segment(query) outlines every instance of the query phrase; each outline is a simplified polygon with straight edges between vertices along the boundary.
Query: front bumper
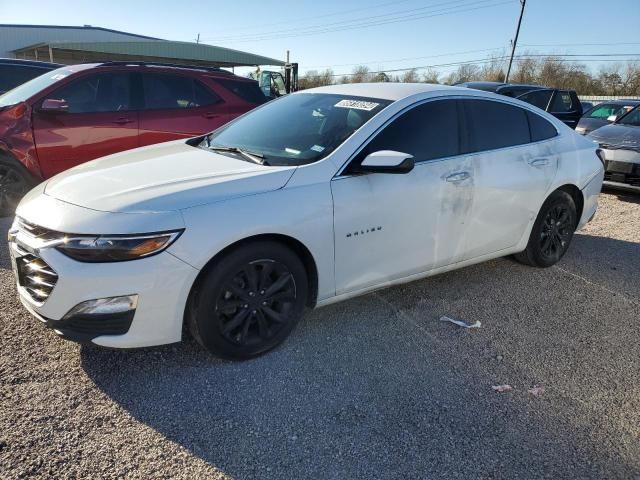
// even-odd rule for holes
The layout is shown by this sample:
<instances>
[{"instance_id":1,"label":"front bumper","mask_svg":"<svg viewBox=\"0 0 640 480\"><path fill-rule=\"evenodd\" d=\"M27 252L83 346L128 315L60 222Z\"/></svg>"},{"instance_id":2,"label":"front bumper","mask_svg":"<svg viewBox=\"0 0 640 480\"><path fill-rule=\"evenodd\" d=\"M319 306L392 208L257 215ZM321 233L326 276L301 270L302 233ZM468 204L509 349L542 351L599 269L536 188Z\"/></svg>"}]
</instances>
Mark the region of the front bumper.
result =
<instances>
[{"instance_id":1,"label":"front bumper","mask_svg":"<svg viewBox=\"0 0 640 480\"><path fill-rule=\"evenodd\" d=\"M190 289L199 271L167 251L149 257L130 261L110 263L83 263L70 258L51 247L45 247L27 231L20 229L11 238L9 245L16 282L21 301L34 316L61 335L72 339L115 348L145 347L181 341L184 312ZM42 194L36 194L34 200L20 205L16 214L29 222L53 230L77 233L134 233L126 228L147 231L184 227L181 217L177 220L154 214L122 214L94 211L55 200ZM74 307L89 300L138 295L137 304L130 318L93 316L64 318ZM25 279L25 272L20 270L27 262L19 262L28 253L30 262L35 258L37 268L47 267L56 277L39 275L49 286L43 289L44 295L39 296L34 280ZM160 220L154 224L154 218Z\"/></svg>"},{"instance_id":2,"label":"front bumper","mask_svg":"<svg viewBox=\"0 0 640 480\"><path fill-rule=\"evenodd\" d=\"M604 154L606 161L605 168L606 168L604 180L607 182L612 182L625 184L633 186L640 187L640 153L632 150L614 149L603 149Z\"/></svg>"}]
</instances>

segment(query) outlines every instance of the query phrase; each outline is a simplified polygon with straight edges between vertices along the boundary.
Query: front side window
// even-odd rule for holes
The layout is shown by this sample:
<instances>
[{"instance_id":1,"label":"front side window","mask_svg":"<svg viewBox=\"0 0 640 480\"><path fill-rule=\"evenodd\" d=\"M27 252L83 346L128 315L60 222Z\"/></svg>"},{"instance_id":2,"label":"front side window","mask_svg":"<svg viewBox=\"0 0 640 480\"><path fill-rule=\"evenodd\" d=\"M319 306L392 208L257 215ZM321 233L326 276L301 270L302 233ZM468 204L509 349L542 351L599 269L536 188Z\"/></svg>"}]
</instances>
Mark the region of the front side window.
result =
<instances>
[{"instance_id":1,"label":"front side window","mask_svg":"<svg viewBox=\"0 0 640 480\"><path fill-rule=\"evenodd\" d=\"M466 122L469 133L469 149L467 153L501 148L525 144L531 141L529 126L525 110L515 106L489 100L477 100L463 100Z\"/></svg>"},{"instance_id":2,"label":"front side window","mask_svg":"<svg viewBox=\"0 0 640 480\"><path fill-rule=\"evenodd\" d=\"M558 113L565 113L570 112L575 110L571 96L569 92L558 91L554 97L550 109L551 112Z\"/></svg>"},{"instance_id":3,"label":"front side window","mask_svg":"<svg viewBox=\"0 0 640 480\"><path fill-rule=\"evenodd\" d=\"M210 134L200 146L204 148L211 147L232 147L260 153L268 165L302 165L312 163L326 156L334 150L364 124L392 102L387 100L331 94L295 93L265 104Z\"/></svg>"},{"instance_id":4,"label":"front side window","mask_svg":"<svg viewBox=\"0 0 640 480\"><path fill-rule=\"evenodd\" d=\"M456 100L439 100L425 103L411 109L401 115L379 133L363 150L358 157L357 162L362 161L368 154L383 150L391 150L411 154L416 162L448 157L458 155L460 151L459 118Z\"/></svg>"},{"instance_id":5,"label":"front side window","mask_svg":"<svg viewBox=\"0 0 640 480\"><path fill-rule=\"evenodd\" d=\"M63 67L46 73L36 77L16 87L0 96L0 107L14 105L20 102L27 100L39 92L66 78L74 72L67 68Z\"/></svg>"},{"instance_id":6,"label":"front side window","mask_svg":"<svg viewBox=\"0 0 640 480\"><path fill-rule=\"evenodd\" d=\"M89 75L72 82L48 95L47 99L66 101L68 113L92 113L126 111L132 109L131 102L130 75L126 73L100 73L102 74Z\"/></svg>"},{"instance_id":7,"label":"front side window","mask_svg":"<svg viewBox=\"0 0 640 480\"><path fill-rule=\"evenodd\" d=\"M170 74L148 73L142 73L142 80L144 95L144 104L146 110L170 109L181 109L194 108L216 104L222 100L219 97L196 80L190 77Z\"/></svg>"},{"instance_id":8,"label":"front side window","mask_svg":"<svg viewBox=\"0 0 640 480\"><path fill-rule=\"evenodd\" d=\"M546 110L552 95L553 91L549 90L535 90L516 97L520 100L535 106L543 110Z\"/></svg>"},{"instance_id":9,"label":"front side window","mask_svg":"<svg viewBox=\"0 0 640 480\"><path fill-rule=\"evenodd\" d=\"M256 104L262 104L266 102L267 98L260 89L257 83L252 81L222 80L217 78L216 82L221 84L223 87L242 99L248 102Z\"/></svg>"},{"instance_id":10,"label":"front side window","mask_svg":"<svg viewBox=\"0 0 640 480\"><path fill-rule=\"evenodd\" d=\"M640 126L640 106L636 106L634 109L625 115L616 123L631 126Z\"/></svg>"}]
</instances>

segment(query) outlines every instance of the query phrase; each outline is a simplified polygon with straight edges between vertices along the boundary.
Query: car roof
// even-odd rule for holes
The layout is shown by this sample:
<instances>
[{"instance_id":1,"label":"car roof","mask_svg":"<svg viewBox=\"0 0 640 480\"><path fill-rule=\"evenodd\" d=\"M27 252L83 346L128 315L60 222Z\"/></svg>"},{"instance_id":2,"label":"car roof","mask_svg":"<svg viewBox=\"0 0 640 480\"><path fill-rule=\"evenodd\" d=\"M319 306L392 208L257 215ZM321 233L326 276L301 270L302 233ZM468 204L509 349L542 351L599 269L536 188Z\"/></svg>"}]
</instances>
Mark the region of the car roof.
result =
<instances>
[{"instance_id":1,"label":"car roof","mask_svg":"<svg viewBox=\"0 0 640 480\"><path fill-rule=\"evenodd\" d=\"M43 68L48 68L52 69L62 67L62 64L53 63L41 61L30 60L10 58L0 58L0 65L29 66Z\"/></svg>"},{"instance_id":2,"label":"car roof","mask_svg":"<svg viewBox=\"0 0 640 480\"><path fill-rule=\"evenodd\" d=\"M353 83L320 87L305 90L295 93L311 93L332 94L365 97L382 99L394 101L417 94L447 91L468 94L473 90L462 87L434 84L414 83L378 82L376 83ZM483 91L477 90L473 92L481 92Z\"/></svg>"},{"instance_id":3,"label":"car roof","mask_svg":"<svg viewBox=\"0 0 640 480\"><path fill-rule=\"evenodd\" d=\"M602 101L595 105L594 106L596 107L609 104L616 105L635 105L633 106L640 104L640 100L638 99L615 99L613 100L608 100Z\"/></svg>"}]
</instances>

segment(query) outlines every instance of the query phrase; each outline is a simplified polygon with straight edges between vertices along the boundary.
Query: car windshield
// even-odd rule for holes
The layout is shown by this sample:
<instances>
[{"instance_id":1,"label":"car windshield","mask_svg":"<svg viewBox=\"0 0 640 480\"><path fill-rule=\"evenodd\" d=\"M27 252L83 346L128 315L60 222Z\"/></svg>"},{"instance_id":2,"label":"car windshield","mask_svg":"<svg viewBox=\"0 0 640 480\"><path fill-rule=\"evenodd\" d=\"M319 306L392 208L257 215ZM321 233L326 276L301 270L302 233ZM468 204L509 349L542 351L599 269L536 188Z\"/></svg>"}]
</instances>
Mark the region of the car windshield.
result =
<instances>
[{"instance_id":1,"label":"car windshield","mask_svg":"<svg viewBox=\"0 0 640 480\"><path fill-rule=\"evenodd\" d=\"M328 155L365 123L392 102L386 100L330 94L300 93L286 96L268 103L209 135L207 139L201 144L201 148L218 148L225 147L245 150L263 155L265 165L302 165L312 163ZM238 152L226 152L231 155Z\"/></svg>"},{"instance_id":2,"label":"car windshield","mask_svg":"<svg viewBox=\"0 0 640 480\"><path fill-rule=\"evenodd\" d=\"M27 82L22 84L0 96L0 107L14 105L20 102L25 101L37 93L57 82L65 78L73 72L65 67L63 67L58 69L50 71L42 75L38 76Z\"/></svg>"},{"instance_id":3,"label":"car windshield","mask_svg":"<svg viewBox=\"0 0 640 480\"><path fill-rule=\"evenodd\" d=\"M613 115L618 116L618 117L631 110L634 107L620 104L601 104L594 107L588 112L584 116L588 118L598 118L605 119Z\"/></svg>"},{"instance_id":4,"label":"car windshield","mask_svg":"<svg viewBox=\"0 0 640 480\"><path fill-rule=\"evenodd\" d=\"M640 126L640 105L639 105L625 115L616 123L625 125L634 126Z\"/></svg>"}]
</instances>

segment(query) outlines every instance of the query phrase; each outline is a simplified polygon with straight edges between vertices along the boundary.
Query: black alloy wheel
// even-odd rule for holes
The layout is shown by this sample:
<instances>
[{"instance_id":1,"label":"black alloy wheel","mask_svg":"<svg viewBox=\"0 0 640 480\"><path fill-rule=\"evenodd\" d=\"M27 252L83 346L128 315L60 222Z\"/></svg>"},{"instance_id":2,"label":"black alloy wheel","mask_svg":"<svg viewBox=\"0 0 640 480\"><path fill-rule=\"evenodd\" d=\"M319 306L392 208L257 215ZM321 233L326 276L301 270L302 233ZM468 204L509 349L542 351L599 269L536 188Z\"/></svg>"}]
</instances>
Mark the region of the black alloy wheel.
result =
<instances>
[{"instance_id":1,"label":"black alloy wheel","mask_svg":"<svg viewBox=\"0 0 640 480\"><path fill-rule=\"evenodd\" d=\"M223 286L215 308L215 314L219 319L220 332L229 342L244 346L255 345L273 338L289 321L289 317L296 300L296 287L294 278L286 266L273 260L262 259L252 262L244 267Z\"/></svg>"},{"instance_id":2,"label":"black alloy wheel","mask_svg":"<svg viewBox=\"0 0 640 480\"><path fill-rule=\"evenodd\" d=\"M550 195L542 206L533 226L526 250L515 255L516 260L524 264L544 268L552 266L560 260L567 251L578 223L576 207L573 198L566 191L558 190Z\"/></svg>"},{"instance_id":3,"label":"black alloy wheel","mask_svg":"<svg viewBox=\"0 0 640 480\"><path fill-rule=\"evenodd\" d=\"M11 164L0 161L0 216L8 216L13 214L18 204L24 195L32 188L33 184L27 176L17 168Z\"/></svg>"},{"instance_id":4,"label":"black alloy wheel","mask_svg":"<svg viewBox=\"0 0 640 480\"><path fill-rule=\"evenodd\" d=\"M205 270L191 293L187 315L187 323L194 338L209 351L224 358L249 359L272 349L284 341L293 330L302 316L307 302L308 288L307 272L300 258L283 244L271 241L264 241L244 245L231 251L216 261Z\"/></svg>"}]
</instances>

